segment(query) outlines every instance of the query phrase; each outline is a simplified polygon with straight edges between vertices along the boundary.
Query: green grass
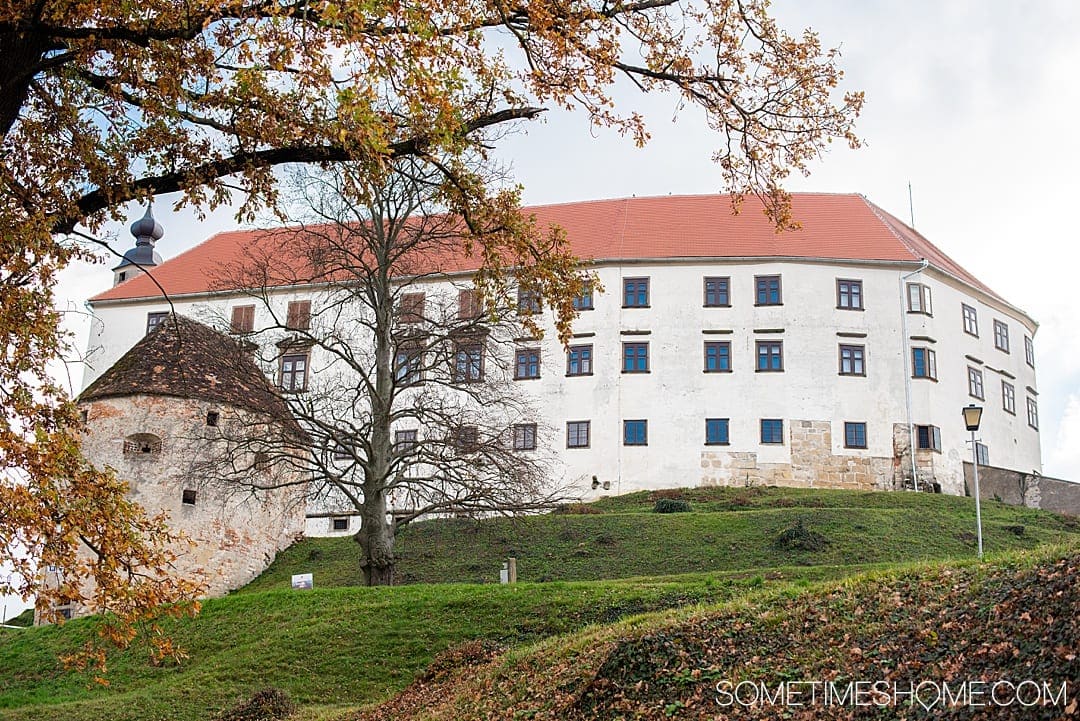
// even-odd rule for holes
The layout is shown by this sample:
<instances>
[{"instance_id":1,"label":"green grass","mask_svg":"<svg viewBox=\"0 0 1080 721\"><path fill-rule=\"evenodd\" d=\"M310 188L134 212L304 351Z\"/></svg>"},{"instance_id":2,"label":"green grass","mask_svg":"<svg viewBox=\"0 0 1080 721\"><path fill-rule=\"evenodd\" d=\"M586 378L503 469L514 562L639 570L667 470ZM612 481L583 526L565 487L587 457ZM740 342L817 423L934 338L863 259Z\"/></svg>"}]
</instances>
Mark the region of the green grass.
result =
<instances>
[{"instance_id":1,"label":"green grass","mask_svg":"<svg viewBox=\"0 0 1080 721\"><path fill-rule=\"evenodd\" d=\"M357 545L350 539L309 539L284 552L266 573L242 591L207 603L199 617L176 622L168 630L190 657L181 667L150 667L144 649L134 648L111 659L108 690L88 684L87 676L62 670L56 657L77 647L88 634L89 623L0 632L0 719L90 720L209 719L241 698L269 685L286 690L304 709L304 718L328 718L344 709L382 700L404 688L440 651L469 640L486 639L513 647L645 612L719 602L778 592L792 593L859 572L887 573L909 561L974 556L973 507L967 499L921 494L876 494L784 489L715 489L686 491L693 513L654 514L648 493L608 499L595 504L600 513L546 515L517 520L433 521L408 527L400 537L401 574L406 580L438 582L389 588L357 588ZM1080 544L1080 526L1074 520L991 502L983 505L987 549L998 551L1055 543ZM775 538L799 520L829 541L820 552L783 550ZM502 561L511 554L519 558L519 585L448 583L454 581L494 581ZM287 588L290 574L313 571L316 590L296 593Z\"/></svg>"}]
</instances>

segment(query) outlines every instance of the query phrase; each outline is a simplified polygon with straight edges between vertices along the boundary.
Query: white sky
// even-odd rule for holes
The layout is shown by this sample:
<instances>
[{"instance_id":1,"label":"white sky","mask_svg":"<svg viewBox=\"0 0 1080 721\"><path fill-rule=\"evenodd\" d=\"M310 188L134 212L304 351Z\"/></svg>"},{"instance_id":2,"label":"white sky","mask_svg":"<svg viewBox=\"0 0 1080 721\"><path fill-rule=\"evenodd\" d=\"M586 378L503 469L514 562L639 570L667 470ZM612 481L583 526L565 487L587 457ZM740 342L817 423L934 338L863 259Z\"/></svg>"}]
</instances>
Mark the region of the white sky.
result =
<instances>
[{"instance_id":1,"label":"white sky","mask_svg":"<svg viewBox=\"0 0 1080 721\"><path fill-rule=\"evenodd\" d=\"M826 47L841 46L846 88L866 91L867 102L857 130L868 146L856 152L839 145L816 165L810 178L792 177L788 190L860 193L904 220L908 219L908 183L913 184L915 227L998 293L1042 324L1035 338L1044 474L1080 480L1080 341L1071 324L1080 318L1080 299L1069 290L1075 279L1077 229L1065 214L1080 195L1080 135L1074 127L1080 114L1080 4L1072 0L1042 0L1026 3L998 0L907 0L774 0L774 13L790 32L812 26ZM592 131L584 115L555 111L501 142L498 155L513 166L527 205L611 197L718 192L721 176L709 158L717 142L694 112L683 112L673 125L676 103L671 97L644 98L627 89L621 108L641 110L650 122L654 140L641 151L611 131ZM167 259L216 232L236 225L225 210L200 223L188 212L173 214L165 200L158 200L155 212L167 231L158 251ZM111 285L110 259L105 267L77 265L64 273L57 290L63 307L81 311L83 300ZM133 241L125 229L118 229L116 247L122 253ZM87 324L71 315L82 348Z\"/></svg>"}]
</instances>

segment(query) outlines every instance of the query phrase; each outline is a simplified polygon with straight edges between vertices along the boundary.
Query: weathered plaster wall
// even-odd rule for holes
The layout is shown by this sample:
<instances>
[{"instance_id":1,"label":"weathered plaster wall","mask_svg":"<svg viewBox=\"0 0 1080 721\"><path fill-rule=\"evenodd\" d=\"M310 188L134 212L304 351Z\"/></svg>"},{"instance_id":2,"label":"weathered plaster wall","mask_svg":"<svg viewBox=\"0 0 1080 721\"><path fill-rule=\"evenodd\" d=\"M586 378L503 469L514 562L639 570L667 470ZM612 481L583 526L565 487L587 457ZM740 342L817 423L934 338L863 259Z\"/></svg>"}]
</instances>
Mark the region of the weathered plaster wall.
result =
<instances>
[{"instance_id":1,"label":"weathered plaster wall","mask_svg":"<svg viewBox=\"0 0 1080 721\"><path fill-rule=\"evenodd\" d=\"M1080 483L1047 477L1032 473L1023 473L1008 469L980 465L979 470L980 497L984 499L997 498L1010 505L1022 505L1074 516L1080 516ZM973 468L971 462L964 462L963 466L967 485L967 495L974 496Z\"/></svg>"}]
</instances>

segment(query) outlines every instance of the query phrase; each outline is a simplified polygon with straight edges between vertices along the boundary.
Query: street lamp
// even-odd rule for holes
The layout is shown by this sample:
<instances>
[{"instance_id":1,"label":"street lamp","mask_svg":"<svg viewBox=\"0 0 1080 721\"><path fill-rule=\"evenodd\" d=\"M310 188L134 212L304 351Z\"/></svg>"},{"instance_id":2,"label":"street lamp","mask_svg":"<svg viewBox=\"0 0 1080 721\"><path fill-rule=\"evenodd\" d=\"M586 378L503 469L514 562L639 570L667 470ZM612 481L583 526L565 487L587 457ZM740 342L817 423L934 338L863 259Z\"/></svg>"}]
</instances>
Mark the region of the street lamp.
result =
<instances>
[{"instance_id":1,"label":"street lamp","mask_svg":"<svg viewBox=\"0 0 1080 721\"><path fill-rule=\"evenodd\" d=\"M967 430L971 432L971 438L973 457L973 471L975 494L978 544L978 556L981 561L983 555L983 549L981 515L979 486L978 459L976 433L979 429L983 408L970 403L962 412Z\"/></svg>"}]
</instances>

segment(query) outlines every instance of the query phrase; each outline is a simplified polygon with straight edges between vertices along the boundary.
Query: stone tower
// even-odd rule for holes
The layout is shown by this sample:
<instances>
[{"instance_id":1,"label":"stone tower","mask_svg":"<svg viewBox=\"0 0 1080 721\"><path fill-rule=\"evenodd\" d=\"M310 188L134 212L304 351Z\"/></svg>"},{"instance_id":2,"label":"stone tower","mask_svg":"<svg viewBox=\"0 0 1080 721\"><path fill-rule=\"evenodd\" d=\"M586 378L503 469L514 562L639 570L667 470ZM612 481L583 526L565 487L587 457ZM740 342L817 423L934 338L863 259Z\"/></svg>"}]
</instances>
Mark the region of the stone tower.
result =
<instances>
[{"instance_id":1,"label":"stone tower","mask_svg":"<svg viewBox=\"0 0 1080 721\"><path fill-rule=\"evenodd\" d=\"M254 449L284 448L304 437L284 402L249 355L233 339L184 316L171 315L151 331L80 395L78 403L85 420L84 453L93 464L112 467L131 484L131 496L149 512L167 511L171 524L196 544L175 549L180 555L176 566L184 576L206 582L209 596L219 596L250 581L303 532L305 485L274 459L280 455ZM251 490L256 486L279 486L289 482L289 490ZM216 463L226 451L227 462Z\"/></svg>"}]
</instances>

